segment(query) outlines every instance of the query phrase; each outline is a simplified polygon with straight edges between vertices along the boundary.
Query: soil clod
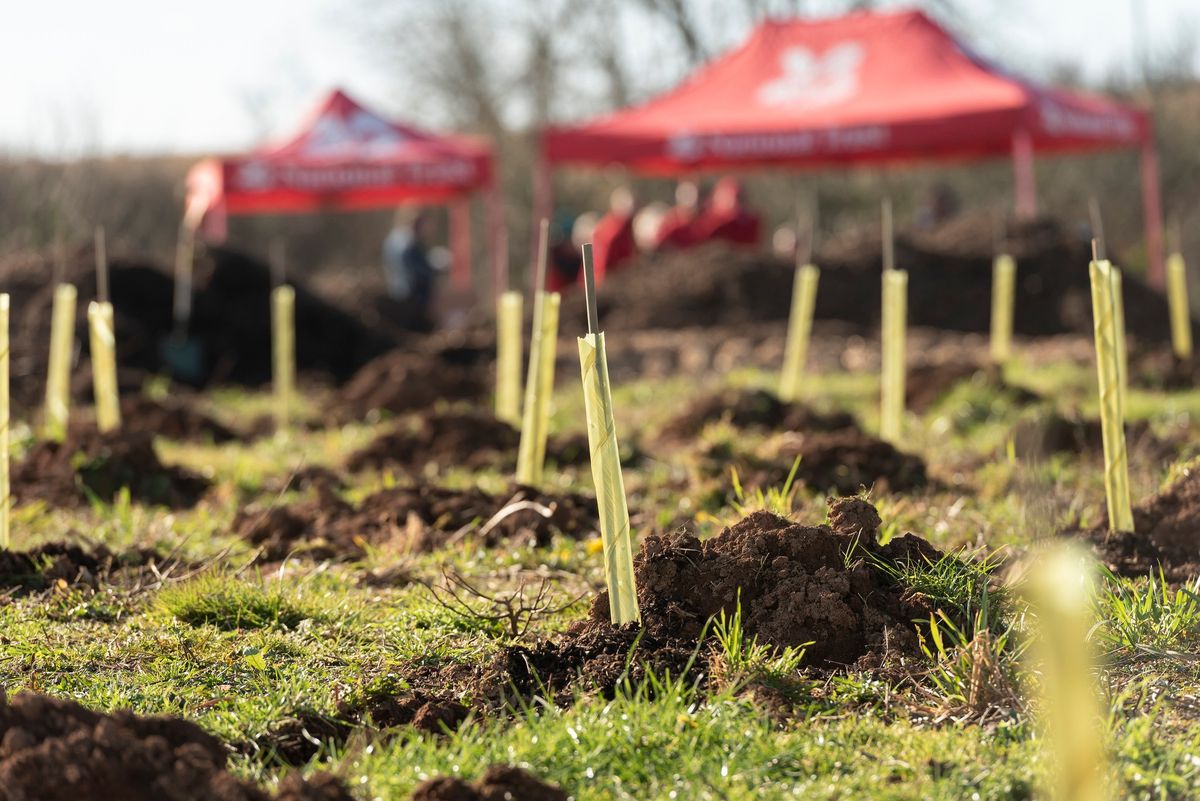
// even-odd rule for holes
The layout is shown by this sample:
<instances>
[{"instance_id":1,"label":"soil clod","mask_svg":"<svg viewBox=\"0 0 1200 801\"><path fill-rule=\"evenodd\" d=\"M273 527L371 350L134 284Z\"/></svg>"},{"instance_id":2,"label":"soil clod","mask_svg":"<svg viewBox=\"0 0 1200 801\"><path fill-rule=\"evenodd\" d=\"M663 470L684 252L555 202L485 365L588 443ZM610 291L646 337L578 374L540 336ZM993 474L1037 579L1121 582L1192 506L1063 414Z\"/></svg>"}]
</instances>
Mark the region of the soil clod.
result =
<instances>
[{"instance_id":1,"label":"soil clod","mask_svg":"<svg viewBox=\"0 0 1200 801\"><path fill-rule=\"evenodd\" d=\"M476 783L469 783L461 779L452 777L436 777L421 784L412 794L412 801L568 801L568 794L556 786L547 784L521 768L508 765L493 765Z\"/></svg>"},{"instance_id":2,"label":"soil clod","mask_svg":"<svg viewBox=\"0 0 1200 801\"><path fill-rule=\"evenodd\" d=\"M753 428L776 431L831 431L856 428L853 416L843 412L825 414L817 412L803 405L787 403L766 390L726 390L697 400L661 428L660 435L663 439L684 440L698 436L706 426L723 420L736 428Z\"/></svg>"}]
</instances>

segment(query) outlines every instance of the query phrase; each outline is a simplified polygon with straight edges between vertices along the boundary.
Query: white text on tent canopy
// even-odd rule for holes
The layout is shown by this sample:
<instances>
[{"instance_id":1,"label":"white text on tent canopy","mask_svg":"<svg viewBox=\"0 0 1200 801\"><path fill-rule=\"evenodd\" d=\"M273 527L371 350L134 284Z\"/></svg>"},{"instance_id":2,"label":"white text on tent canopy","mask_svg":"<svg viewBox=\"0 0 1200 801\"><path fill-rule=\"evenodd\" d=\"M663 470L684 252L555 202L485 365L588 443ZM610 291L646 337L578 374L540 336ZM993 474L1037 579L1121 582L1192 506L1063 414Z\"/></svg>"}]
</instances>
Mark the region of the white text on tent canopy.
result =
<instances>
[{"instance_id":1,"label":"white text on tent canopy","mask_svg":"<svg viewBox=\"0 0 1200 801\"><path fill-rule=\"evenodd\" d=\"M869 152L885 148L890 142L890 128L883 124L791 132L699 135L685 133L672 137L666 145L668 155L681 161L690 162L700 161L706 156L734 160L743 160Z\"/></svg>"},{"instance_id":2,"label":"white text on tent canopy","mask_svg":"<svg viewBox=\"0 0 1200 801\"><path fill-rule=\"evenodd\" d=\"M363 109L356 109L345 118L337 116L324 116L315 123L301 151L306 155L317 157L358 154L370 157L392 153L403 147L408 138L383 119Z\"/></svg>"},{"instance_id":3,"label":"white text on tent canopy","mask_svg":"<svg viewBox=\"0 0 1200 801\"><path fill-rule=\"evenodd\" d=\"M1124 138L1132 140L1137 137L1137 125L1128 116L1112 112L1094 112L1089 110L1073 109L1062 105L1050 98L1044 98L1039 101L1038 110L1041 123L1044 130L1051 135L1109 139L1110 138Z\"/></svg>"},{"instance_id":4,"label":"white text on tent canopy","mask_svg":"<svg viewBox=\"0 0 1200 801\"><path fill-rule=\"evenodd\" d=\"M237 173L240 188L246 191L266 191L274 189L291 189L311 191L336 191L375 186L390 186L398 184L421 185L455 185L471 183L476 177L476 164L469 160L457 159L435 164L319 166L282 165L275 166L259 162L243 165Z\"/></svg>"}]
</instances>

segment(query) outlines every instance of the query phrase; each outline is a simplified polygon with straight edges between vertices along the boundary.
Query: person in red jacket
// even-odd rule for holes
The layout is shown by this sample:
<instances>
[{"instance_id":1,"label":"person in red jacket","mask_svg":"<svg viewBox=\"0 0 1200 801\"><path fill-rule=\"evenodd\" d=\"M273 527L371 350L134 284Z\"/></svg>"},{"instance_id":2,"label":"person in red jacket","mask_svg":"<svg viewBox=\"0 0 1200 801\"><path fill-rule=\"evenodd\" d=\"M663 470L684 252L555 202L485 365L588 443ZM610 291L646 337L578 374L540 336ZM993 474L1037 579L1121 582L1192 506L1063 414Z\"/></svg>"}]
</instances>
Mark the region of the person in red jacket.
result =
<instances>
[{"instance_id":1,"label":"person in red jacket","mask_svg":"<svg viewBox=\"0 0 1200 801\"><path fill-rule=\"evenodd\" d=\"M657 233L654 250L658 251L687 249L697 243L696 232L694 227L699 215L699 190L696 184L690 181L684 181L679 183L676 189L676 204L663 215Z\"/></svg>"},{"instance_id":2,"label":"person in red jacket","mask_svg":"<svg viewBox=\"0 0 1200 801\"><path fill-rule=\"evenodd\" d=\"M633 222L635 207L634 197L629 188L622 186L612 192L610 198L610 209L596 224L591 236L595 277L598 284L610 274L616 272L629 263L636 254L636 245L634 235Z\"/></svg>"},{"instance_id":3,"label":"person in red jacket","mask_svg":"<svg viewBox=\"0 0 1200 801\"><path fill-rule=\"evenodd\" d=\"M723 241L742 246L758 246L760 242L761 219L744 206L742 187L736 178L724 177L714 186L710 202L698 218L694 226L696 242Z\"/></svg>"}]
</instances>

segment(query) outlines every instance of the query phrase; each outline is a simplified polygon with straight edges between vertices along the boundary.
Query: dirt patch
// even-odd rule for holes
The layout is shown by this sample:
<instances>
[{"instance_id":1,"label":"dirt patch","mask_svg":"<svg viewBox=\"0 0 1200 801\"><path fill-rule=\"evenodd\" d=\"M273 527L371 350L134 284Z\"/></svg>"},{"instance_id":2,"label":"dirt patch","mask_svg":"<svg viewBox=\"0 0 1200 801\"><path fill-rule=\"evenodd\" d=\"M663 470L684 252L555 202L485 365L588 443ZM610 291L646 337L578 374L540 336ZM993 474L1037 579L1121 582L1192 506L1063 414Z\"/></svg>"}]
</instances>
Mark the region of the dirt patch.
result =
<instances>
[{"instance_id":1,"label":"dirt patch","mask_svg":"<svg viewBox=\"0 0 1200 801\"><path fill-rule=\"evenodd\" d=\"M1182 583L1200 575L1200 539L1196 536L1200 528L1200 472L1194 464L1185 469L1177 480L1161 492L1149 498L1134 508L1133 515L1135 532L1108 532L1106 522L1085 531L1068 531L1067 536L1079 536L1092 543L1102 561L1118 575L1131 577L1148 575L1161 567L1166 578L1173 583Z\"/></svg>"},{"instance_id":2,"label":"dirt patch","mask_svg":"<svg viewBox=\"0 0 1200 801\"><path fill-rule=\"evenodd\" d=\"M362 449L351 455L346 464L348 470L355 471L374 469L397 468L418 473L429 463L445 466L459 466L474 470L514 457L521 438L518 429L488 413L480 411L457 411L424 415L415 426L405 423L378 437Z\"/></svg>"},{"instance_id":3,"label":"dirt patch","mask_svg":"<svg viewBox=\"0 0 1200 801\"><path fill-rule=\"evenodd\" d=\"M893 492L907 492L926 486L929 482L925 462L920 456L903 452L885 442L854 428L808 434L786 434L766 442L759 453L741 455L725 444L716 445L698 455L702 476L730 481L733 469L737 472L739 484L748 488L782 487L795 466L794 482L816 492L852 495L865 488Z\"/></svg>"},{"instance_id":4,"label":"dirt patch","mask_svg":"<svg viewBox=\"0 0 1200 801\"><path fill-rule=\"evenodd\" d=\"M54 541L27 551L0 550L0 593L16 591L20 593L42 591L61 581L70 586L95 588L110 581L118 573L131 580L149 575L157 582L159 576L180 564L176 559L162 557L151 549L138 548L115 553L103 545L90 546Z\"/></svg>"},{"instance_id":5,"label":"dirt patch","mask_svg":"<svg viewBox=\"0 0 1200 801\"><path fill-rule=\"evenodd\" d=\"M999 367L966 360L954 360L937 363L930 363L910 367L906 379L906 408L920 415L933 408L958 385L965 381L971 381L992 392L1005 397L1013 405L1024 406L1041 401L1040 396L1028 389L1007 383Z\"/></svg>"},{"instance_id":6,"label":"dirt patch","mask_svg":"<svg viewBox=\"0 0 1200 801\"><path fill-rule=\"evenodd\" d=\"M723 421L737 428L750 428L779 431L829 431L856 428L853 416L843 412L825 414L817 412L804 405L785 402L766 390L744 390L730 389L700 398L662 426L659 437L668 440L687 440L698 436L707 425Z\"/></svg>"},{"instance_id":7,"label":"dirt patch","mask_svg":"<svg viewBox=\"0 0 1200 801\"><path fill-rule=\"evenodd\" d=\"M328 488L319 487L313 499L264 509L252 507L240 511L233 527L241 537L261 549L259 561L276 562L293 555L317 559L362 559L368 547L385 547L400 552L430 551L467 537L490 547L504 541L549 544L555 532L581 540L597 531L595 499L575 494L549 494L518 485L510 494L492 496L478 489L456 490L425 484L384 489L367 497L356 507L344 501Z\"/></svg>"},{"instance_id":8,"label":"dirt patch","mask_svg":"<svg viewBox=\"0 0 1200 801\"><path fill-rule=\"evenodd\" d=\"M130 432L143 432L170 440L210 442L218 444L239 440L239 434L198 409L192 401L176 398L155 399L139 394L125 397L121 399L122 428Z\"/></svg>"},{"instance_id":9,"label":"dirt patch","mask_svg":"<svg viewBox=\"0 0 1200 801\"><path fill-rule=\"evenodd\" d=\"M337 421L353 421L361 419L371 413L381 411L397 414L428 408L440 402L462 401L476 401L485 397L491 389L486 382L486 371L456 364L441 356L418 352L397 350L384 355L364 365L341 390L331 404L330 412Z\"/></svg>"},{"instance_id":10,"label":"dirt patch","mask_svg":"<svg viewBox=\"0 0 1200 801\"><path fill-rule=\"evenodd\" d=\"M1130 382L1132 386L1166 391L1192 389L1200 382L1200 365L1194 357L1189 360L1180 360L1170 346L1157 347L1138 348L1130 354Z\"/></svg>"},{"instance_id":11,"label":"dirt patch","mask_svg":"<svg viewBox=\"0 0 1200 801\"><path fill-rule=\"evenodd\" d=\"M127 489L134 501L177 508L191 508L208 491L210 481L186 469L162 464L153 448L153 435L146 431L121 430L107 434L91 430L73 430L64 442L43 441L34 445L24 460L15 466L12 478L12 492L18 503L42 500L51 506L78 506L88 503L92 497L111 503L119 492Z\"/></svg>"},{"instance_id":12,"label":"dirt patch","mask_svg":"<svg viewBox=\"0 0 1200 801\"><path fill-rule=\"evenodd\" d=\"M469 783L459 778L447 777L436 777L423 783L415 789L410 801L568 801L568 793L559 788L546 783L521 768L508 765L492 765L476 783Z\"/></svg>"},{"instance_id":13,"label":"dirt patch","mask_svg":"<svg viewBox=\"0 0 1200 801\"><path fill-rule=\"evenodd\" d=\"M716 245L640 258L640 262L610 277L597 303L602 328L624 331L751 324L788 319L795 266L788 260ZM929 231L897 233L896 262L909 272L909 325L984 333L989 327L988 315L978 313L990 307L995 220L990 212L962 215ZM1090 242L1076 230L1049 218L1010 224L1006 234L1008 248L1017 261L1014 332L1027 337L1066 333L1091 334L1090 286L1084 265L1090 261ZM816 260L823 267L815 311L816 318L842 320L857 326L860 333L878 328L880 310L881 239L877 225L823 239ZM1126 325L1132 334L1147 341L1166 342L1169 332L1166 298L1133 276L1125 277ZM587 326L582 302L564 302L563 335L581 334ZM1081 269L1064 269L1064 265L1079 265Z\"/></svg>"},{"instance_id":14,"label":"dirt patch","mask_svg":"<svg viewBox=\"0 0 1200 801\"><path fill-rule=\"evenodd\" d=\"M879 519L872 506L860 498L831 499L830 525L807 526L759 511L703 542L686 529L645 537L634 562L643 624L616 629L610 624L607 593L602 593L594 602L588 619L576 624L559 638L532 648L513 646L492 668L520 693L537 694L543 686L568 701L567 688L582 686L610 694L626 675L636 682L649 668L703 679L711 638L701 641L709 620L721 613L731 617L740 604L744 634L774 648L806 646L805 665L829 670L902 656L920 658L914 620L926 619L933 610L927 598L900 584L879 564L941 558L939 551L910 533L882 547L875 542Z\"/></svg>"},{"instance_id":15,"label":"dirt patch","mask_svg":"<svg viewBox=\"0 0 1200 801\"><path fill-rule=\"evenodd\" d=\"M221 742L191 722L166 716L144 717L121 711L108 715L89 710L73 702L34 693L21 693L9 701L0 692L0 787L4 798L21 801L211 801L352 801L352 796L336 778L322 774L305 781L297 776L287 777L273 795L226 772L226 750Z\"/></svg>"},{"instance_id":16,"label":"dirt patch","mask_svg":"<svg viewBox=\"0 0 1200 801\"><path fill-rule=\"evenodd\" d=\"M1043 458L1056 454L1072 454L1089 457L1101 456L1103 452L1102 428L1099 420L1051 412L1036 417L1022 419L1013 430L1014 451L1018 457L1026 460ZM1140 454L1155 461L1175 456L1175 448L1155 435L1147 421L1140 420L1127 423L1125 428L1127 448L1131 454Z\"/></svg>"}]
</instances>

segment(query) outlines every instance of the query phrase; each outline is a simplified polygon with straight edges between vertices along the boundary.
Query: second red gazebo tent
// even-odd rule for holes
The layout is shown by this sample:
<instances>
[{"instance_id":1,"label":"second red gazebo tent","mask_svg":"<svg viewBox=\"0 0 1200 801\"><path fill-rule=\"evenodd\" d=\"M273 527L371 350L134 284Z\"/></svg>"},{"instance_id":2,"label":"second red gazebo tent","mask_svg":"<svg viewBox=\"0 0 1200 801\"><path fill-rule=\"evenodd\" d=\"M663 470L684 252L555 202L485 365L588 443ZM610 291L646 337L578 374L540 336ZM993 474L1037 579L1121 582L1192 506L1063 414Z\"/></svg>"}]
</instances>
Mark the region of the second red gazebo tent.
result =
<instances>
[{"instance_id":1,"label":"second red gazebo tent","mask_svg":"<svg viewBox=\"0 0 1200 801\"><path fill-rule=\"evenodd\" d=\"M489 248L496 273L506 268L497 244L501 241L500 201L495 187L491 148L486 142L460 135L436 135L391 121L365 107L340 90L334 90L319 104L290 139L242 155L207 159L196 164L188 174L186 222L201 229L209 240L223 240L228 214L298 213L329 209L346 210L377 208L412 203L448 205L450 209L453 282L461 288L471 283L470 254L470 199L481 192L488 200Z\"/></svg>"},{"instance_id":2,"label":"second red gazebo tent","mask_svg":"<svg viewBox=\"0 0 1200 801\"><path fill-rule=\"evenodd\" d=\"M617 163L644 174L675 175L704 171L778 167L813 168L1008 157L1014 161L1017 213L1024 217L1037 213L1033 163L1034 153L1059 153L1118 148L1141 148L1148 263L1152 282L1161 283L1161 224L1157 163L1150 120L1144 112L1100 97L1034 85L985 60L919 10L883 13L865 12L823 20L768 21L760 24L742 46L706 65L676 89L641 105L578 126L549 129L542 137L542 160L536 185L537 219L550 209L550 171L556 165L600 166Z\"/></svg>"}]
</instances>

